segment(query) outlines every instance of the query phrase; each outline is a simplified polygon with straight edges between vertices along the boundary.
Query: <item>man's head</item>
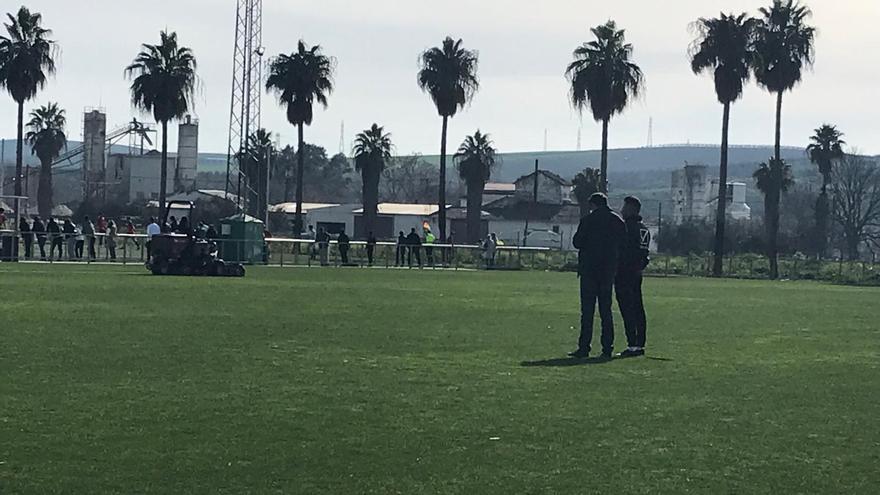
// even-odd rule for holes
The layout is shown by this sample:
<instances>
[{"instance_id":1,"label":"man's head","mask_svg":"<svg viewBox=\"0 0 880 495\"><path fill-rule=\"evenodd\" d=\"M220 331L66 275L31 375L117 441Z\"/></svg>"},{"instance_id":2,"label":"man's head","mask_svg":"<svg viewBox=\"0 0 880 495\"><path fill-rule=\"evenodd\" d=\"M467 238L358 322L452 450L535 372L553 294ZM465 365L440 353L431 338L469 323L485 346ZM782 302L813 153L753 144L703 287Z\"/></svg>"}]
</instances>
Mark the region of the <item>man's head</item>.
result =
<instances>
[{"instance_id":1,"label":"man's head","mask_svg":"<svg viewBox=\"0 0 880 495\"><path fill-rule=\"evenodd\" d=\"M89 216L87 215L85 216L84 217L84 221L87 222L89 221Z\"/></svg>"},{"instance_id":2,"label":"man's head","mask_svg":"<svg viewBox=\"0 0 880 495\"><path fill-rule=\"evenodd\" d=\"M588 207L591 212L599 208L607 207L608 203L608 199L606 195L600 192L596 192L591 195L588 201Z\"/></svg>"},{"instance_id":3,"label":"man's head","mask_svg":"<svg viewBox=\"0 0 880 495\"><path fill-rule=\"evenodd\" d=\"M154 221L156 221L154 217L150 217L149 219L149 223L152 224L156 222Z\"/></svg>"},{"instance_id":4,"label":"man's head","mask_svg":"<svg viewBox=\"0 0 880 495\"><path fill-rule=\"evenodd\" d=\"M416 233L416 229L414 228L411 229L411 234L415 234Z\"/></svg>"},{"instance_id":5,"label":"man's head","mask_svg":"<svg viewBox=\"0 0 880 495\"><path fill-rule=\"evenodd\" d=\"M641 202L637 197L633 196L629 196L624 199L624 203L621 209L621 213L624 218L634 218L639 216L641 208Z\"/></svg>"}]
</instances>

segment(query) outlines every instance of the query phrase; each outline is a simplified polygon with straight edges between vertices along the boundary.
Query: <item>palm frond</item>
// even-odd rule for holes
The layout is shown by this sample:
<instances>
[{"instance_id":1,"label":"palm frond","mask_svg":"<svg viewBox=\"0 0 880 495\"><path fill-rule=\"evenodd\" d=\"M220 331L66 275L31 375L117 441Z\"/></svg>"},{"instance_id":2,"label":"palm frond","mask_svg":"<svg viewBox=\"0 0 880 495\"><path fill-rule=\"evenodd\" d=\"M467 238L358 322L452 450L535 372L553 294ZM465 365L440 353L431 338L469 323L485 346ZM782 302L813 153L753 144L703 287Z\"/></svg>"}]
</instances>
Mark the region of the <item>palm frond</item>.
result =
<instances>
[{"instance_id":1,"label":"palm frond","mask_svg":"<svg viewBox=\"0 0 880 495\"><path fill-rule=\"evenodd\" d=\"M624 110L628 105L630 100L638 97L644 89L644 75L639 66L632 61L633 47L625 41L625 31L618 28L614 20L590 29L596 39L585 43L575 49L573 53L574 60L567 66L566 75L570 82L570 99L576 109L581 110L589 106L595 121L603 121Z\"/></svg>"},{"instance_id":2,"label":"palm frond","mask_svg":"<svg viewBox=\"0 0 880 495\"><path fill-rule=\"evenodd\" d=\"M274 58L269 64L269 75L266 81L266 89L276 95L280 103L286 107L287 118L290 123L296 125L302 124L310 125L313 119L313 106L316 102L326 108L328 104L328 97L334 89L333 77L335 69L335 60L331 57L323 55L320 45L308 46L302 39L297 42L297 51L290 54L282 54Z\"/></svg>"},{"instance_id":3,"label":"palm frond","mask_svg":"<svg viewBox=\"0 0 880 495\"><path fill-rule=\"evenodd\" d=\"M441 116L451 117L471 102L479 87L479 81L477 74L479 57L478 52L463 48L463 41L447 37L443 41L441 46L430 48L422 53L420 57L420 69L418 75L418 84L421 89L430 96Z\"/></svg>"}]
</instances>

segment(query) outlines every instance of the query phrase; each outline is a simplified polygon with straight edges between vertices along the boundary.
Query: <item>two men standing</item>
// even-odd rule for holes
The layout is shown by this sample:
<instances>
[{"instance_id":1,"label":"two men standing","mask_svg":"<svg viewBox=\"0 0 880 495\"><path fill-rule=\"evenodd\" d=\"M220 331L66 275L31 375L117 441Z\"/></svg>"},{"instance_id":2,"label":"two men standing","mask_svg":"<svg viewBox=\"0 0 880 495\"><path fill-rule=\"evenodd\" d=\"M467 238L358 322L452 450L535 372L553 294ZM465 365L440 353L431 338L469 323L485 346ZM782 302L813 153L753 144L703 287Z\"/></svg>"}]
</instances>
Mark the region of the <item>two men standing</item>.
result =
<instances>
[{"instance_id":1,"label":"two men standing","mask_svg":"<svg viewBox=\"0 0 880 495\"><path fill-rule=\"evenodd\" d=\"M609 208L607 196L601 193L591 195L588 204L590 213L582 218L573 240L574 247L578 249L578 273L580 280L581 318L581 331L577 349L569 355L578 358L587 358L592 350L593 320L597 302L601 321L601 333L602 357L608 359L613 356L614 332L612 308L612 292L616 282L618 301L626 329L628 348L620 357L630 357L644 354L646 321L641 294L642 271L647 265L650 234L639 217L640 203L637 198L629 197L625 199L622 212L626 221Z\"/></svg>"}]
</instances>

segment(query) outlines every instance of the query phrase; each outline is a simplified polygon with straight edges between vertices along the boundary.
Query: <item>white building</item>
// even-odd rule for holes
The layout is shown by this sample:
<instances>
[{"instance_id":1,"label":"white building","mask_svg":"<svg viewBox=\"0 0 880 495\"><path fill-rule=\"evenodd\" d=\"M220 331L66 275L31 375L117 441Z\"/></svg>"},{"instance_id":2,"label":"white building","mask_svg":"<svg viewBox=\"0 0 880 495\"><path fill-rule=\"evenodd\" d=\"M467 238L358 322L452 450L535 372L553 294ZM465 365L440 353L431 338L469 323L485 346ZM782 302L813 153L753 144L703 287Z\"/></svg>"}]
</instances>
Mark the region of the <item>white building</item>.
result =
<instances>
[{"instance_id":1,"label":"white building","mask_svg":"<svg viewBox=\"0 0 880 495\"><path fill-rule=\"evenodd\" d=\"M751 217L751 209L746 202L746 193L747 185L742 182L728 182L726 193L726 215L735 220L749 220ZM717 211L717 203L719 183L719 179L713 179L710 186L709 199L707 203L708 214L709 218L714 218Z\"/></svg>"},{"instance_id":2,"label":"white building","mask_svg":"<svg viewBox=\"0 0 880 495\"><path fill-rule=\"evenodd\" d=\"M673 222L679 224L690 221L709 220L713 218L716 211L719 186L719 179L709 179L707 165L686 165L681 169L673 171L671 192L673 204ZM737 220L747 220L751 218L751 210L746 201L746 184L741 182L728 182L726 194L727 208L727 215L731 218Z\"/></svg>"}]
</instances>

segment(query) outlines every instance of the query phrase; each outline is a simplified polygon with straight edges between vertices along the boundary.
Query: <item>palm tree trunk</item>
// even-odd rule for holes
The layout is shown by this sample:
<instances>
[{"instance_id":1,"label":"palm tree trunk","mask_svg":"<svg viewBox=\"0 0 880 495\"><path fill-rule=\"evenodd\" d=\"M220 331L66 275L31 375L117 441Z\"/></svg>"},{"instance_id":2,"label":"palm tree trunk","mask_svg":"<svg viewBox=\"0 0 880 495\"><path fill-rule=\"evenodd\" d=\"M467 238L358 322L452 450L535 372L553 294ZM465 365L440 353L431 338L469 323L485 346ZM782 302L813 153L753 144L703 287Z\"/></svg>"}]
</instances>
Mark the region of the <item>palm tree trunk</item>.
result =
<instances>
[{"instance_id":1,"label":"palm tree trunk","mask_svg":"<svg viewBox=\"0 0 880 495\"><path fill-rule=\"evenodd\" d=\"M607 167L608 169L608 131L609 119L605 118L602 122L602 144L601 153L600 176L599 191L607 194L608 190Z\"/></svg>"},{"instance_id":2,"label":"palm tree trunk","mask_svg":"<svg viewBox=\"0 0 880 495\"><path fill-rule=\"evenodd\" d=\"M365 239L369 233L374 231L376 223L378 198L378 188L379 178L378 167L374 171L374 166L366 166L363 170L362 178L363 186L362 196L363 208L363 231L359 234ZM355 235L359 235L356 231Z\"/></svg>"},{"instance_id":3,"label":"palm tree trunk","mask_svg":"<svg viewBox=\"0 0 880 495\"><path fill-rule=\"evenodd\" d=\"M168 128L167 121L162 121L162 145L161 160L160 181L159 204L159 217L164 220L166 217L167 174L167 165L168 157L167 148L168 144L167 129Z\"/></svg>"},{"instance_id":4,"label":"palm tree trunk","mask_svg":"<svg viewBox=\"0 0 880 495\"><path fill-rule=\"evenodd\" d=\"M772 203L772 208L768 209L769 218L767 218L768 228L768 253L770 269L770 278L774 280L778 278L779 274L778 269L778 235L780 191L774 191L774 194L768 196L768 200ZM782 104L783 91L777 92L775 132L774 157L778 162L781 162L781 126Z\"/></svg>"},{"instance_id":5,"label":"palm tree trunk","mask_svg":"<svg viewBox=\"0 0 880 495\"><path fill-rule=\"evenodd\" d=\"M444 115L442 122L441 149L440 161L439 194L439 213L438 217L440 236L440 243L446 243L446 152L447 140L448 116Z\"/></svg>"},{"instance_id":6,"label":"palm tree trunk","mask_svg":"<svg viewBox=\"0 0 880 495\"><path fill-rule=\"evenodd\" d=\"M18 102L17 123L16 163L15 168L15 181L14 194L17 196L22 196L22 183L23 153L23 128L24 108L23 102Z\"/></svg>"},{"instance_id":7,"label":"palm tree trunk","mask_svg":"<svg viewBox=\"0 0 880 495\"><path fill-rule=\"evenodd\" d=\"M728 143L730 108L730 102L724 103L722 131L720 164L719 171L719 182L717 204L714 252L713 275L720 278L723 274L724 238L725 234L726 216L726 200L728 168Z\"/></svg>"},{"instance_id":8,"label":"palm tree trunk","mask_svg":"<svg viewBox=\"0 0 880 495\"><path fill-rule=\"evenodd\" d=\"M823 259L827 250L829 205L826 192L823 185L823 190L817 199L815 210L816 212L816 253L819 260Z\"/></svg>"},{"instance_id":9,"label":"palm tree trunk","mask_svg":"<svg viewBox=\"0 0 880 495\"><path fill-rule=\"evenodd\" d=\"M297 164L296 199L296 209L294 225L295 236L299 236L303 230L302 206L303 200L303 188L304 166L304 123L298 124L298 141Z\"/></svg>"},{"instance_id":10,"label":"palm tree trunk","mask_svg":"<svg viewBox=\"0 0 880 495\"><path fill-rule=\"evenodd\" d=\"M781 160L781 125L782 103L783 92L781 91L777 93L776 111L775 136L774 156L776 160Z\"/></svg>"},{"instance_id":11,"label":"palm tree trunk","mask_svg":"<svg viewBox=\"0 0 880 495\"><path fill-rule=\"evenodd\" d=\"M52 180L51 159L41 160L37 199L38 197L38 210L41 218L50 218L53 205L52 197L53 193L52 186Z\"/></svg>"},{"instance_id":12,"label":"palm tree trunk","mask_svg":"<svg viewBox=\"0 0 880 495\"><path fill-rule=\"evenodd\" d=\"M474 244L478 244L481 240L482 235L481 228L482 197L485 186L485 182L478 179L469 179L467 182L467 242Z\"/></svg>"},{"instance_id":13,"label":"palm tree trunk","mask_svg":"<svg viewBox=\"0 0 880 495\"><path fill-rule=\"evenodd\" d=\"M765 200L765 221L768 240L767 249L767 253L769 261L769 276L771 280L775 280L779 278L778 261L778 233L779 215L780 191L774 191L766 195Z\"/></svg>"}]
</instances>

